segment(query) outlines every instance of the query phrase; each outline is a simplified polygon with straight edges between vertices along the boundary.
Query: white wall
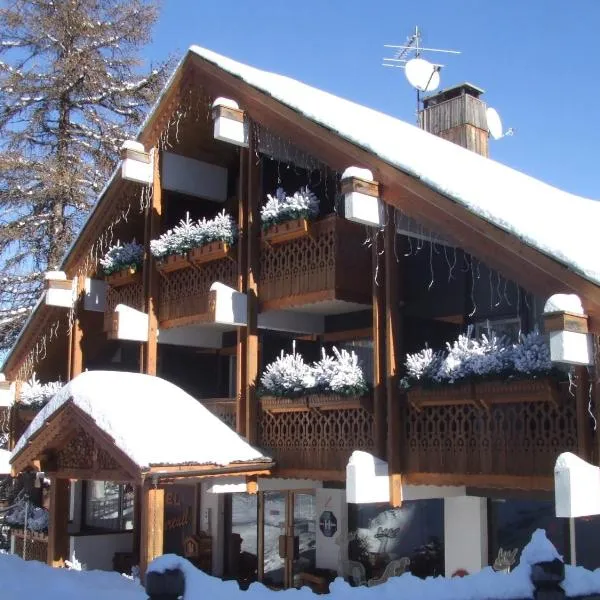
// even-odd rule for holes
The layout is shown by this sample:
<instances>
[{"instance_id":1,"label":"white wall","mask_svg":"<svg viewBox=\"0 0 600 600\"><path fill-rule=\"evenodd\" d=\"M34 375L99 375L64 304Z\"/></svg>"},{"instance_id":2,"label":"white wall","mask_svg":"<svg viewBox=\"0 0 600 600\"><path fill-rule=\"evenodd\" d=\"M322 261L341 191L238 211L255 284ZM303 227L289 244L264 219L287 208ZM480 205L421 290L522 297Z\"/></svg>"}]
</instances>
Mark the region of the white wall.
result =
<instances>
[{"instance_id":1,"label":"white wall","mask_svg":"<svg viewBox=\"0 0 600 600\"><path fill-rule=\"evenodd\" d=\"M445 574L448 578L459 569L464 569L470 574L476 573L488 564L487 502L485 498L463 496L461 497L448 497L444 499L444 540L445 562Z\"/></svg>"},{"instance_id":2,"label":"white wall","mask_svg":"<svg viewBox=\"0 0 600 600\"><path fill-rule=\"evenodd\" d=\"M347 555L347 543L339 544L341 540L346 540L348 527L346 495L345 490L337 489L322 488L316 490L316 567L338 570L340 559L345 559ZM325 511L331 511L335 516L337 520L337 530L334 536L330 537L324 536L319 527L319 522L321 515ZM340 557L340 546L344 555Z\"/></svg>"},{"instance_id":3,"label":"white wall","mask_svg":"<svg viewBox=\"0 0 600 600\"><path fill-rule=\"evenodd\" d=\"M131 552L133 548L133 532L129 531L128 532L104 534L70 536L69 558L72 562L75 558L83 564L88 571L94 569L99 570L113 571L113 556L115 552Z\"/></svg>"}]
</instances>

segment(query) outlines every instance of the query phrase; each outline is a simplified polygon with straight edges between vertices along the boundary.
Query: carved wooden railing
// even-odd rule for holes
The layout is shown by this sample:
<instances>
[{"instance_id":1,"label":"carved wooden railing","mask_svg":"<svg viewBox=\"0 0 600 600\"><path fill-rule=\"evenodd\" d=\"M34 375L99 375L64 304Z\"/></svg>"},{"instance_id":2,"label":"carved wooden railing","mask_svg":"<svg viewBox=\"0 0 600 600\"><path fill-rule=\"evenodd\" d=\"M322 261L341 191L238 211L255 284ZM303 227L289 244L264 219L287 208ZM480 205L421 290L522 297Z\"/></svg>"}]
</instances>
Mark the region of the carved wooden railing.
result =
<instances>
[{"instance_id":1,"label":"carved wooden railing","mask_svg":"<svg viewBox=\"0 0 600 600\"><path fill-rule=\"evenodd\" d=\"M20 529L15 529L11 532L14 537L14 553L18 556L27 560L35 560L46 563L48 554L48 534L40 532L27 531L26 536L24 530ZM23 556L24 552L25 547L25 556ZM27 538L25 544L25 537Z\"/></svg>"},{"instance_id":2,"label":"carved wooden railing","mask_svg":"<svg viewBox=\"0 0 600 600\"><path fill-rule=\"evenodd\" d=\"M237 263L229 258L224 258L196 266L190 265L186 268L175 271L161 277L160 287L159 316L160 327L166 328L195 323L209 322L211 316L209 301L209 293L211 285L217 281L231 287L236 286L237 270Z\"/></svg>"},{"instance_id":3,"label":"carved wooden railing","mask_svg":"<svg viewBox=\"0 0 600 600\"><path fill-rule=\"evenodd\" d=\"M108 285L106 297L106 308L104 314L104 331L109 332L113 329L113 316L116 305L123 304L137 310L144 310L144 294L143 285L139 278L131 283L123 285L115 286Z\"/></svg>"},{"instance_id":4,"label":"carved wooden railing","mask_svg":"<svg viewBox=\"0 0 600 600\"><path fill-rule=\"evenodd\" d=\"M259 445L276 461L278 468L326 470L345 470L349 457L354 450L362 450L372 452L374 448L373 420L370 399L323 396L310 396L291 400L282 398L262 398L260 402L259 417Z\"/></svg>"},{"instance_id":5,"label":"carved wooden railing","mask_svg":"<svg viewBox=\"0 0 600 600\"><path fill-rule=\"evenodd\" d=\"M409 396L403 412L405 427L405 444L401 451L408 472L434 473L473 474L552 477L555 459L561 452L577 450L577 428L575 400L549 380L532 380L509 383L491 382L470 387L459 386L419 391Z\"/></svg>"},{"instance_id":6,"label":"carved wooden railing","mask_svg":"<svg viewBox=\"0 0 600 600\"><path fill-rule=\"evenodd\" d=\"M364 230L361 226L334 215L330 215L312 223L306 235L277 245L262 244L259 283L259 298L262 309L284 308L299 304L337 299L363 303L370 303L371 275L371 253L363 244L365 236Z\"/></svg>"},{"instance_id":7,"label":"carved wooden railing","mask_svg":"<svg viewBox=\"0 0 600 600\"><path fill-rule=\"evenodd\" d=\"M210 411L224 422L231 428L235 430L236 426L236 400L232 398L213 398L209 399L203 399L199 401Z\"/></svg>"}]
</instances>

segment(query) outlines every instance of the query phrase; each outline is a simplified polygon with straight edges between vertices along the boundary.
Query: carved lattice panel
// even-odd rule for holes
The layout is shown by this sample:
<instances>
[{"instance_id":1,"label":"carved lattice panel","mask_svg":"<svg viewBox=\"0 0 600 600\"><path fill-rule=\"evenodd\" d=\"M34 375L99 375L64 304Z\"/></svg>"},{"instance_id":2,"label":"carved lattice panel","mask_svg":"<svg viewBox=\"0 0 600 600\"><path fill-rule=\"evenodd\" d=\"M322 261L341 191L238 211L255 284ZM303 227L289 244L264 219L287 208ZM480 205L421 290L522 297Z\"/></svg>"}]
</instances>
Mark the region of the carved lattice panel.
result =
<instances>
[{"instance_id":1,"label":"carved lattice panel","mask_svg":"<svg viewBox=\"0 0 600 600\"><path fill-rule=\"evenodd\" d=\"M469 404L425 407L420 412L411 407L406 408L406 457L408 470L414 472L526 475L552 476L555 459L561 452L577 450L577 432L575 407L573 403L525 402L493 405L487 410Z\"/></svg>"},{"instance_id":2,"label":"carved lattice panel","mask_svg":"<svg viewBox=\"0 0 600 600\"><path fill-rule=\"evenodd\" d=\"M56 454L58 470L78 469L85 470L116 470L120 467L113 458L103 449L97 446L93 438L82 429L79 429L76 435L62 448Z\"/></svg>"},{"instance_id":3,"label":"carved lattice panel","mask_svg":"<svg viewBox=\"0 0 600 600\"><path fill-rule=\"evenodd\" d=\"M311 235L272 246L263 245L261 252L259 288L261 302L318 292L335 288L336 251L335 218L329 218L312 224Z\"/></svg>"},{"instance_id":4,"label":"carved lattice panel","mask_svg":"<svg viewBox=\"0 0 600 600\"><path fill-rule=\"evenodd\" d=\"M373 451L374 446L373 423L372 414L363 408L350 409L323 411L313 410L301 412L282 412L272 413L261 410L259 424L259 444L282 467L304 469L344 469L353 450Z\"/></svg>"},{"instance_id":5,"label":"carved lattice panel","mask_svg":"<svg viewBox=\"0 0 600 600\"><path fill-rule=\"evenodd\" d=\"M236 400L202 400L203 405L232 429L236 429Z\"/></svg>"},{"instance_id":6,"label":"carved lattice panel","mask_svg":"<svg viewBox=\"0 0 600 600\"><path fill-rule=\"evenodd\" d=\"M235 287L237 276L237 263L229 258L206 263L199 267L191 267L169 273L166 277L162 277L160 285L159 320L163 326L176 325L177 320L199 316L199 321L206 318L209 308L209 293L211 285L217 281L231 287Z\"/></svg>"},{"instance_id":7,"label":"carved lattice panel","mask_svg":"<svg viewBox=\"0 0 600 600\"><path fill-rule=\"evenodd\" d=\"M143 287L142 283L134 283L116 287L107 286L106 309L104 315L104 330L109 332L112 328L112 316L117 305L122 304L138 310L144 311L144 300Z\"/></svg>"},{"instance_id":8,"label":"carved lattice panel","mask_svg":"<svg viewBox=\"0 0 600 600\"><path fill-rule=\"evenodd\" d=\"M47 563L48 547L48 538L47 534L34 532L27 530L26 556L24 558L24 539L25 535L24 530L13 530L13 534L15 542L14 547L14 554L26 560L35 560L43 563Z\"/></svg>"}]
</instances>

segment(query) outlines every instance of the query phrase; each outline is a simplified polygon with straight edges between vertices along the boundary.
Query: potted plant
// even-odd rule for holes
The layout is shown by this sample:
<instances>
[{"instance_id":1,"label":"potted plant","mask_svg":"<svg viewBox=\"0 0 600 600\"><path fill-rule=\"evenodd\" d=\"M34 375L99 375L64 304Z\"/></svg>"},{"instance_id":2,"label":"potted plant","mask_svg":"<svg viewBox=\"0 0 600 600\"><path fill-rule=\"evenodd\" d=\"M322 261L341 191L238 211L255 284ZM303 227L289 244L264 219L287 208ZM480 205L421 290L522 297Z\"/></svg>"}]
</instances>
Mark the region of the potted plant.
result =
<instances>
[{"instance_id":1,"label":"potted plant","mask_svg":"<svg viewBox=\"0 0 600 600\"><path fill-rule=\"evenodd\" d=\"M108 283L113 286L120 286L139 282L141 279L141 268L144 256L144 250L143 246L135 241L123 245L119 242L108 250L100 262L104 274Z\"/></svg>"},{"instance_id":2,"label":"potted plant","mask_svg":"<svg viewBox=\"0 0 600 600\"><path fill-rule=\"evenodd\" d=\"M273 195L267 194L267 201L261 209L261 221L263 229L263 240L270 244L281 243L309 235L309 220L315 218L319 212L319 201L315 194L306 187L302 187L290 197L286 194L283 188L279 187Z\"/></svg>"}]
</instances>

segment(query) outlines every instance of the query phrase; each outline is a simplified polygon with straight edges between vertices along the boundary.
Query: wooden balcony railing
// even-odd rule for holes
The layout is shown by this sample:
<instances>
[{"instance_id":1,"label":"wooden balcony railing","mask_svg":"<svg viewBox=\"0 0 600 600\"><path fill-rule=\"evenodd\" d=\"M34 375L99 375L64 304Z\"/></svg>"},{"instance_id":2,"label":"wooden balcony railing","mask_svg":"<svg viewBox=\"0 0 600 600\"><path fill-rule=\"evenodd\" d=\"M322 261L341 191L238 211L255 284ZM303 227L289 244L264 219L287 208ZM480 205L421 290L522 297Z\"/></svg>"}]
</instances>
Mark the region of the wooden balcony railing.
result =
<instances>
[{"instance_id":1,"label":"wooden balcony railing","mask_svg":"<svg viewBox=\"0 0 600 600\"><path fill-rule=\"evenodd\" d=\"M224 422L231 428L235 430L236 426L236 400L232 398L213 398L209 399L203 399L199 401L210 411Z\"/></svg>"},{"instance_id":2,"label":"wooden balcony railing","mask_svg":"<svg viewBox=\"0 0 600 600\"><path fill-rule=\"evenodd\" d=\"M123 284L119 284L118 286L108 285L106 297L106 306L104 314L104 332L112 332L114 311L117 305L122 304L138 310L144 310L144 291L140 276L136 278L132 278L131 283Z\"/></svg>"},{"instance_id":3,"label":"wooden balcony railing","mask_svg":"<svg viewBox=\"0 0 600 600\"><path fill-rule=\"evenodd\" d=\"M284 469L345 470L349 457L354 450L363 450L371 453L374 448L373 418L369 399L354 398L309 396L305 398L294 399L266 398L261 399L259 413L259 444L276 462L278 467Z\"/></svg>"},{"instance_id":4,"label":"wooden balcony railing","mask_svg":"<svg viewBox=\"0 0 600 600\"><path fill-rule=\"evenodd\" d=\"M365 236L364 230L361 226L334 215L330 215L312 223L306 235L277 245L262 244L259 283L259 299L262 310L279 309L322 301L341 300L368 304L371 300L371 252L363 244Z\"/></svg>"},{"instance_id":5,"label":"wooden balcony railing","mask_svg":"<svg viewBox=\"0 0 600 600\"><path fill-rule=\"evenodd\" d=\"M471 388L463 386L449 386L429 391L421 390L411 396L404 409L405 443L401 451L408 472L552 477L556 457L563 451L577 451L577 426L575 400L549 380L486 383Z\"/></svg>"},{"instance_id":6,"label":"wooden balcony railing","mask_svg":"<svg viewBox=\"0 0 600 600\"><path fill-rule=\"evenodd\" d=\"M21 529L15 529L11 532L14 537L14 554L26 560L36 560L46 564L48 553L48 535L43 532L26 531ZM25 548L25 557L24 555Z\"/></svg>"}]
</instances>

